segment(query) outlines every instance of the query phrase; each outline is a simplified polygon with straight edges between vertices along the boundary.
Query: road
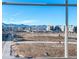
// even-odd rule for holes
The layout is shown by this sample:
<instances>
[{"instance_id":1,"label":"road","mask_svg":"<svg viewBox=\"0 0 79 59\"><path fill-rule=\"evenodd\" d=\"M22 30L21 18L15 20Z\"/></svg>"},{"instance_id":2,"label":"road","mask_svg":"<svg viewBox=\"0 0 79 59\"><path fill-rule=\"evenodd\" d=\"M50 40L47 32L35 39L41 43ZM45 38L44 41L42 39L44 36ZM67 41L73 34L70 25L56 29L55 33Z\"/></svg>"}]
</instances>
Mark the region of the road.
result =
<instances>
[{"instance_id":1,"label":"road","mask_svg":"<svg viewBox=\"0 0 79 59\"><path fill-rule=\"evenodd\" d=\"M24 43L49 43L54 44L58 44L59 42L55 42L47 41L18 41L14 43L21 43L19 44ZM68 44L77 44L77 42L68 42ZM61 42L62 43L64 44L64 42Z\"/></svg>"},{"instance_id":2,"label":"road","mask_svg":"<svg viewBox=\"0 0 79 59\"><path fill-rule=\"evenodd\" d=\"M2 55L2 59L13 59L15 57L11 56L10 55L10 49L11 41L6 41L4 46L3 49Z\"/></svg>"},{"instance_id":3,"label":"road","mask_svg":"<svg viewBox=\"0 0 79 59\"><path fill-rule=\"evenodd\" d=\"M4 46L3 46L2 59L24 59L22 58L17 58L13 56L10 56L10 46L12 42L13 41L6 41Z\"/></svg>"}]
</instances>

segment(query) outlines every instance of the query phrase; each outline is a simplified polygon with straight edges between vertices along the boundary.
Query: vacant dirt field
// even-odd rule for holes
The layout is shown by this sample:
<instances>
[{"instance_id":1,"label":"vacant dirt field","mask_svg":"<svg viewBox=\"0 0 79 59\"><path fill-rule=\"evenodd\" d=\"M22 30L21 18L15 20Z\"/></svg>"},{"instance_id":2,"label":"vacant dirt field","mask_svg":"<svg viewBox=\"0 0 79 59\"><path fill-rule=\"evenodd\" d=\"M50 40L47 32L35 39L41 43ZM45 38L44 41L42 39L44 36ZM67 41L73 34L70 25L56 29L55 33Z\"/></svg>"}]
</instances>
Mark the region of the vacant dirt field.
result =
<instances>
[{"instance_id":1,"label":"vacant dirt field","mask_svg":"<svg viewBox=\"0 0 79 59\"><path fill-rule=\"evenodd\" d=\"M64 57L64 44L62 43L60 44L56 44L58 43L54 44L50 43L52 44L49 43L17 43L19 44L15 44L12 46L13 54L18 56L25 57ZM19 33L15 33L15 40L18 40L16 41L20 40L23 41L21 40L26 41L49 41L52 42L50 41L54 42L58 42L62 41L63 43L64 40L64 34L62 33L32 33L18 32ZM77 51L76 48L77 50L76 44L68 44L68 52L69 56L73 56L73 57L78 55L76 55ZM76 38L75 40L76 36L75 34L72 35L71 33L69 36L69 40L67 41L76 42Z\"/></svg>"},{"instance_id":2,"label":"vacant dirt field","mask_svg":"<svg viewBox=\"0 0 79 59\"><path fill-rule=\"evenodd\" d=\"M13 49L14 54L19 56L28 57L28 56L35 57L63 57L64 55L64 45L62 44L55 44L55 45L48 43L50 44L41 43L43 44L38 44L34 43L36 44L16 44L12 47ZM68 52L69 56L76 56L77 51L76 48L77 48L75 44L69 44L68 47ZM58 47L57 48L57 46L58 46Z\"/></svg>"},{"instance_id":3,"label":"vacant dirt field","mask_svg":"<svg viewBox=\"0 0 79 59\"><path fill-rule=\"evenodd\" d=\"M60 41L64 41L64 34L62 33L23 33L20 32L16 33L16 38L18 38L18 40L23 40L30 41L54 41L52 42L56 41L54 42ZM76 41L76 36L76 34L71 35L69 36L75 36L75 37L69 37L69 40L67 41ZM20 38L21 39L19 39L19 38Z\"/></svg>"}]
</instances>

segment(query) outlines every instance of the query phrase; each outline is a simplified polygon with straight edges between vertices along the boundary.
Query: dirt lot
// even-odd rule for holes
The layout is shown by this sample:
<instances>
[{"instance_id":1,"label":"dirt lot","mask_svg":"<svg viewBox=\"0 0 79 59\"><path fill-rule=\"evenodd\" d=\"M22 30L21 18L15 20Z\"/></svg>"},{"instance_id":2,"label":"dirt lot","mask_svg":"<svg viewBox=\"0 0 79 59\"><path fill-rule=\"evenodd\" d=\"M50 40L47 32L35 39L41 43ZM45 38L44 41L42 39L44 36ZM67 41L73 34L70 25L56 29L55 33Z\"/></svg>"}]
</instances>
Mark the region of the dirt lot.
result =
<instances>
[{"instance_id":1,"label":"dirt lot","mask_svg":"<svg viewBox=\"0 0 79 59\"><path fill-rule=\"evenodd\" d=\"M64 45L62 44L57 45L59 44L56 45L58 46L60 47L54 47L56 46L52 44L48 44L42 43L43 44L38 44L34 43L36 44L16 44L12 47L15 55L23 56L24 57L32 56L33 57L63 57L64 55ZM77 51L76 50L77 46L76 48L76 45L72 44L69 44L68 46L68 50L69 54L68 52L69 56L76 56Z\"/></svg>"},{"instance_id":2,"label":"dirt lot","mask_svg":"<svg viewBox=\"0 0 79 59\"><path fill-rule=\"evenodd\" d=\"M56 43L57 41L64 41L64 34L63 33L22 33L22 32L18 32L18 33L16 33L16 37L20 38L20 39L22 39L22 40L26 40L26 41L53 41L53 42L55 41ZM72 37L69 37L69 40L68 41L76 41L76 35L73 35L73 36L75 36L75 38ZM72 36L72 35L71 36ZM19 39L18 39L19 40Z\"/></svg>"},{"instance_id":3,"label":"dirt lot","mask_svg":"<svg viewBox=\"0 0 79 59\"><path fill-rule=\"evenodd\" d=\"M54 44L50 43L52 44L48 43L40 43L42 44L38 43L26 43L28 44L24 43L20 43L18 44L14 44L14 46L12 48L14 55L17 55L23 57L64 57L64 44L60 43L62 44ZM31 41L48 41L57 42L62 41L63 43L64 39L64 34L62 33L26 33L24 32L22 33L23 32L20 32L16 33L15 41L17 37L19 39L17 40ZM77 51L76 48L77 50L76 44L69 44L68 47L68 52L69 56L76 56ZM73 42L71 41L76 42L75 38L74 40L73 37L74 35L76 37L75 33L73 36L72 33L69 37L69 38L68 42L69 41Z\"/></svg>"},{"instance_id":4,"label":"dirt lot","mask_svg":"<svg viewBox=\"0 0 79 59\"><path fill-rule=\"evenodd\" d=\"M32 37L23 36L23 38L18 38L18 40L22 40L20 39L27 41L64 41L64 38L63 37L59 37L49 36L30 36Z\"/></svg>"}]
</instances>

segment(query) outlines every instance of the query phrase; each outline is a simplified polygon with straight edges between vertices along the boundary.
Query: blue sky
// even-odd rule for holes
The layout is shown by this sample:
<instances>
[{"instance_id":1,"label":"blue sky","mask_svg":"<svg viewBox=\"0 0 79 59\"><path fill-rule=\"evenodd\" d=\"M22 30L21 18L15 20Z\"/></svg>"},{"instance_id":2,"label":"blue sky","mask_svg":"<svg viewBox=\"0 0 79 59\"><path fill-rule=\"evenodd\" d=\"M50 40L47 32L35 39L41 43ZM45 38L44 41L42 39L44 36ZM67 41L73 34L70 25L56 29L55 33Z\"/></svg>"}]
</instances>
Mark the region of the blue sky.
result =
<instances>
[{"instance_id":1,"label":"blue sky","mask_svg":"<svg viewBox=\"0 0 79 59\"><path fill-rule=\"evenodd\" d=\"M35 25L65 25L65 7L61 7L57 6L58 7L54 6L56 7L52 6L19 6L7 5L3 5L2 9L3 15L3 22L5 23L9 23L7 24L11 23L16 24L20 24ZM65 0L4 0L2 1L15 2L29 2L33 3L31 2L36 3L55 3L62 4L60 3L64 4L65 2ZM69 8L68 12L69 12L68 18L69 16L69 25L76 25L77 23L77 8L75 7L67 7ZM68 3L73 4L71 3L76 4L77 1L75 0L68 0Z\"/></svg>"}]
</instances>

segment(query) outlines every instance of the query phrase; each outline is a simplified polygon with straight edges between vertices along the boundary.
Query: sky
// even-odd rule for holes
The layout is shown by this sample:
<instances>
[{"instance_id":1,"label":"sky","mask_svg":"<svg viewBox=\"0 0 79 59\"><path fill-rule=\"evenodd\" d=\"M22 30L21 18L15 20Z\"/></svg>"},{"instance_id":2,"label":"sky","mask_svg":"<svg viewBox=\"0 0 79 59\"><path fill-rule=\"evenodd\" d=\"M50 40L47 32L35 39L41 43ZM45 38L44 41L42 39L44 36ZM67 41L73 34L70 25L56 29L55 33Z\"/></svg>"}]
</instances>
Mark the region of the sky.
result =
<instances>
[{"instance_id":1,"label":"sky","mask_svg":"<svg viewBox=\"0 0 79 59\"><path fill-rule=\"evenodd\" d=\"M19 24L34 25L65 25L65 22L66 18L65 20L66 14L65 16L66 13L65 6L62 7L58 6L19 6L7 5L3 5L2 7L2 11L3 15L2 13L3 23L12 24L10 23L15 24ZM55 3L61 4L65 4L65 0L3 0L3 2L23 2L38 3L50 3L57 4ZM69 11L68 15L69 19L68 17L69 23L68 21L69 25L77 25L77 7L68 7L68 13ZM75 0L68 0L68 3L71 4L75 4L78 2Z\"/></svg>"}]
</instances>

